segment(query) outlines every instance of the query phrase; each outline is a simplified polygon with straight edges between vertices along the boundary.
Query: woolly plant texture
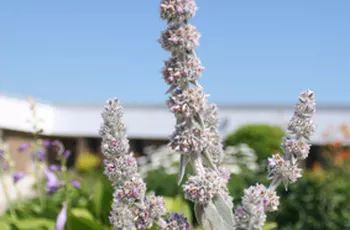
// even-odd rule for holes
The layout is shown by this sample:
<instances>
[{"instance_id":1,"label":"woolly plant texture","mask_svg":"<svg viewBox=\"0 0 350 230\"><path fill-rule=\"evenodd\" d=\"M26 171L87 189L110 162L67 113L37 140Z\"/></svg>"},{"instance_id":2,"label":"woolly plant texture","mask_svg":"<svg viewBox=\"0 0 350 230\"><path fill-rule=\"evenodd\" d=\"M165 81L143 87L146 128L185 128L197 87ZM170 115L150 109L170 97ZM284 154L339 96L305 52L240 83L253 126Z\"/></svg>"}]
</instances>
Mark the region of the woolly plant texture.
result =
<instances>
[{"instance_id":1,"label":"woolly plant texture","mask_svg":"<svg viewBox=\"0 0 350 230\"><path fill-rule=\"evenodd\" d=\"M302 171L297 164L307 157L310 149L309 140L314 130L312 119L315 109L315 102L314 93L309 90L301 93L293 116L288 126L288 132L282 143L284 155L274 154L268 161L268 174L271 184L267 187L259 183L245 190L241 205L234 209L232 199L228 194L227 183L230 177L230 172L222 166L225 155L218 129L218 118L216 105L208 103L207 96L198 80L204 69L194 50L199 44L199 34L195 27L187 23L189 19L195 15L197 8L194 0L162 0L160 8L161 18L167 21L168 27L161 35L160 42L162 47L172 55L165 63L163 70L164 81L169 85L167 105L176 118L175 132L171 136L169 147L175 152L180 153L180 164L178 182L183 187L185 198L193 202L197 220L205 230L262 229L267 213L278 210L279 198L275 191L278 185L283 184L286 189L289 183L293 183L302 176ZM167 214L164 205L163 199L152 194L146 195L146 186L138 171L136 160L130 151L125 126L122 120L123 111L117 99L112 99L107 102L102 116L104 121L100 131L102 138L102 151L105 157L105 173L112 183L115 189L114 197L110 219L114 229L149 229L154 225L163 230L183 230L188 229L189 225L184 217L179 214ZM188 176L186 181L182 183L187 166L191 166L193 174Z\"/></svg>"},{"instance_id":2,"label":"woolly plant texture","mask_svg":"<svg viewBox=\"0 0 350 230\"><path fill-rule=\"evenodd\" d=\"M102 114L103 122L100 132L102 139L102 151L105 157L105 174L110 180L115 189L110 220L115 230L119 230L148 229L155 225L162 230L170 230L174 229L185 230L189 229L189 225L185 217L179 214L167 214L163 199L153 194L146 195L146 186L141 176L138 172L137 163L132 153L129 152L129 143L125 132L126 128L122 120L122 108L117 99L111 99L106 103L104 111Z\"/></svg>"},{"instance_id":3,"label":"woolly plant texture","mask_svg":"<svg viewBox=\"0 0 350 230\"><path fill-rule=\"evenodd\" d=\"M194 0L161 0L161 18L167 21L168 27L161 35L160 42L162 47L171 53L170 59L166 61L163 70L164 81L169 85L169 99L167 103L170 111L174 113L176 120L175 130L170 141L170 147L181 154L181 161L179 177L180 184L185 173L187 164L191 165L194 172L183 185L185 197L194 203L196 216L205 229L261 229L266 219L266 213L277 210L279 199L274 189L282 182L285 186L296 181L301 175L301 170L298 166L298 161L306 158L310 148L308 141L314 129L311 118L315 110L314 93L308 90L302 93L294 115L288 126L288 134L285 138L282 145L285 151L284 157L277 154L268 160L268 168L271 184L267 189L264 185L258 184L246 189L242 201L242 205L235 209L234 215L231 215L232 201L228 194L226 185L229 177L227 171L222 165L224 153L217 127L218 119L215 105L210 105L207 101L207 96L198 81L203 69L200 61L196 55L195 49L199 44L199 34L196 28L188 23L189 19L194 16L197 8Z\"/></svg>"}]
</instances>

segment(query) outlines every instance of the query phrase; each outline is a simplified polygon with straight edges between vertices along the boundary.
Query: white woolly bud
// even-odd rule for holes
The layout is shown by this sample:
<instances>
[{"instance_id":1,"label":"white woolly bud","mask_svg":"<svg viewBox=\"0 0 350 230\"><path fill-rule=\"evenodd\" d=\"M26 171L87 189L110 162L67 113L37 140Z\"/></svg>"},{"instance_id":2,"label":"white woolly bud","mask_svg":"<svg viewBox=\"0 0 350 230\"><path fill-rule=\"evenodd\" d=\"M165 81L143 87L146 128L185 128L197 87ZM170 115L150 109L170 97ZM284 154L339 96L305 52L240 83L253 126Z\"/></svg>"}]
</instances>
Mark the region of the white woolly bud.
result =
<instances>
[{"instance_id":1,"label":"white woolly bud","mask_svg":"<svg viewBox=\"0 0 350 230\"><path fill-rule=\"evenodd\" d=\"M188 56L187 58L183 58L173 57L166 61L163 70L163 75L166 82L171 85L178 86L185 86L189 83L194 83L196 82L203 71L203 66L202 66L200 61L197 57L193 56Z\"/></svg>"},{"instance_id":2,"label":"white woolly bud","mask_svg":"<svg viewBox=\"0 0 350 230\"><path fill-rule=\"evenodd\" d=\"M182 22L189 19L195 15L197 8L197 7L194 0L162 0L160 7L161 14L161 18L170 22Z\"/></svg>"},{"instance_id":3,"label":"white woolly bud","mask_svg":"<svg viewBox=\"0 0 350 230\"><path fill-rule=\"evenodd\" d=\"M191 176L183 186L185 195L185 198L190 200L196 203L202 204L206 204L216 195L220 193L227 194L226 185L226 181L215 172L208 171L210 172L206 172L202 175Z\"/></svg>"},{"instance_id":4,"label":"white woolly bud","mask_svg":"<svg viewBox=\"0 0 350 230\"><path fill-rule=\"evenodd\" d=\"M202 90L199 88L188 88L184 90L176 90L169 99L167 104L168 104L169 109L177 115L177 116L182 117L189 118L195 116L199 113L203 111L205 105L206 97Z\"/></svg>"},{"instance_id":5,"label":"white woolly bud","mask_svg":"<svg viewBox=\"0 0 350 230\"><path fill-rule=\"evenodd\" d=\"M187 24L183 25L175 25L167 28L162 34L160 40L160 42L163 48L174 53L182 52L191 51L197 47L198 48L200 35L195 27L191 25Z\"/></svg>"},{"instance_id":6,"label":"white woolly bud","mask_svg":"<svg viewBox=\"0 0 350 230\"><path fill-rule=\"evenodd\" d=\"M289 183L293 183L297 181L298 178L302 177L301 171L302 173L302 171L298 166L293 164L289 161L284 160L279 154L275 154L270 158L268 160L268 170L269 174L268 176L270 180L276 180L281 179L285 186L286 188Z\"/></svg>"},{"instance_id":7,"label":"white woolly bud","mask_svg":"<svg viewBox=\"0 0 350 230\"><path fill-rule=\"evenodd\" d=\"M262 184L257 184L250 187L244 191L244 195L242 199L242 206L236 208L235 212L235 216L236 224L235 229L251 229L258 230L262 229L262 227L266 219L266 212L276 211L279 205L279 198L274 190L268 189Z\"/></svg>"},{"instance_id":8,"label":"white woolly bud","mask_svg":"<svg viewBox=\"0 0 350 230\"><path fill-rule=\"evenodd\" d=\"M296 158L300 160L306 159L308 156L310 149L310 144L308 144L305 140L297 139L284 138L282 145L282 147L286 152L287 153L291 154Z\"/></svg>"}]
</instances>

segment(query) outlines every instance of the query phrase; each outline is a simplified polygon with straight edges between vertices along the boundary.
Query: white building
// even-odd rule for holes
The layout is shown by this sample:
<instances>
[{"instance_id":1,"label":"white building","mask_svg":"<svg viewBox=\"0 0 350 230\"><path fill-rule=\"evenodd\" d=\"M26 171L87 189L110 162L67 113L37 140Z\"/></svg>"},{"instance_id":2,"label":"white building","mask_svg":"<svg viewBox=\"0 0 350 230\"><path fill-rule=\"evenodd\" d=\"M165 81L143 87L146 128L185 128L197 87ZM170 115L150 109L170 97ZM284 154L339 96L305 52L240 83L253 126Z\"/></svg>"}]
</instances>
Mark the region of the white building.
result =
<instances>
[{"instance_id":1,"label":"white building","mask_svg":"<svg viewBox=\"0 0 350 230\"><path fill-rule=\"evenodd\" d=\"M64 140L66 145L73 150L79 148L89 148L97 152L99 144L98 131L102 120L100 114L103 108L103 104L97 106L85 105L63 105L44 103L37 103L38 116L42 119L41 125L44 131L44 136L51 138L59 138ZM174 129L174 119L172 115L165 106L140 105L126 106L125 107L125 119L128 129L128 134L131 140L131 144L136 152L141 152L145 145L166 143L167 139ZM222 134L225 135L243 125L251 123L262 123L276 125L285 128L289 119L292 115L293 111L293 106L263 105L247 105L243 106L219 106ZM13 98L0 95L0 130L4 130L4 138L14 146L22 141L30 138L31 124L30 125L31 114L28 101L23 99ZM326 106L318 105L317 112L315 116L316 132L312 140L313 145L323 145L334 140L340 140L345 141L339 131L340 127L345 124L350 124L350 106ZM333 134L329 137L325 138L326 133Z\"/></svg>"},{"instance_id":2,"label":"white building","mask_svg":"<svg viewBox=\"0 0 350 230\"><path fill-rule=\"evenodd\" d=\"M50 136L73 137L98 137L98 131L102 120L100 115L103 108L103 104L97 106L83 105L57 105L53 104L37 103L38 116L42 119L42 126L45 135ZM166 140L173 130L174 123L174 119L172 115L165 106L143 105L137 105L131 106L125 105L125 121L128 127L128 134L131 139L147 139ZM246 106L219 106L220 116L223 134L230 132L245 124L252 123L263 123L277 125L284 128L293 112L293 106L263 105L248 105ZM31 127L30 121L31 114L27 100L8 97L0 95L0 129L12 130L22 132L31 132ZM331 129L335 129L343 124L350 124L350 106L326 106L318 105L315 117L315 123L317 127L316 132L312 140L313 144L321 144L325 143L324 134Z\"/></svg>"}]
</instances>

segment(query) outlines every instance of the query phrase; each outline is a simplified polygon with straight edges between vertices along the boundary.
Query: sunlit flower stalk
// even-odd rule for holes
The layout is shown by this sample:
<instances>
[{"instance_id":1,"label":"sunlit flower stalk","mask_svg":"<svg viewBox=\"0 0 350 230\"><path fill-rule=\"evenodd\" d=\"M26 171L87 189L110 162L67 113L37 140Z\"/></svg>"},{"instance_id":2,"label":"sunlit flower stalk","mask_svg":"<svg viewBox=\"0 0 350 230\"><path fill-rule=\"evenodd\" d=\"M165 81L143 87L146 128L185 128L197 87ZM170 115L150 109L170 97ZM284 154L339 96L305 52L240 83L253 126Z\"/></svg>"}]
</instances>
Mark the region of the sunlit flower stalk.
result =
<instances>
[{"instance_id":1,"label":"sunlit flower stalk","mask_svg":"<svg viewBox=\"0 0 350 230\"><path fill-rule=\"evenodd\" d=\"M295 112L288 125L286 137L285 135L281 146L284 151L284 155L275 154L268 159L268 177L271 182L269 187L259 184L252 186L245 190L242 200L242 205L235 209L236 229L244 229L261 230L266 220L266 213L278 210L279 198L274 190L282 183L287 190L288 184L296 182L298 178L302 177L302 171L299 167L299 162L303 160L308 156L310 148L309 140L314 131L314 127L312 117L315 111L315 97L313 92L309 90L300 93L299 100L295 108Z\"/></svg>"},{"instance_id":2,"label":"sunlit flower stalk","mask_svg":"<svg viewBox=\"0 0 350 230\"><path fill-rule=\"evenodd\" d=\"M45 146L50 149L56 154L56 159L61 163L58 165L51 165L46 167L44 171L46 178L46 192L50 195L57 192L58 190L62 190L63 196L62 208L60 212L57 217L56 224L56 230L64 229L66 223L68 210L71 208L71 205L69 197L69 187L77 189L81 188L80 187L80 182L76 179L70 180L69 173L67 165L67 161L71 153L70 151L65 148L62 142L56 140L51 142L46 142Z\"/></svg>"},{"instance_id":3,"label":"sunlit flower stalk","mask_svg":"<svg viewBox=\"0 0 350 230\"><path fill-rule=\"evenodd\" d=\"M40 200L41 210L45 209L44 193L52 194L56 192L60 189L63 189L63 199L62 208L57 218L56 226L56 230L64 229L65 223L67 219L67 211L69 208L69 186L79 189L80 185L79 181L77 180L70 181L67 165L67 161L71 153L70 151L65 149L63 143L57 140L53 141L43 140L40 137L43 131L41 127L41 120L38 115L36 104L33 100L30 100L31 119L29 121L32 126L32 133L34 138L34 142L33 146L23 144L19 147L19 151L32 147L32 157L34 165L34 176L38 185L40 184L41 177L41 173L44 172L46 182L45 187L42 186L37 186L37 194ZM47 152L49 149L56 154L56 159L61 163L58 165L47 165Z\"/></svg>"},{"instance_id":4,"label":"sunlit flower stalk","mask_svg":"<svg viewBox=\"0 0 350 230\"><path fill-rule=\"evenodd\" d=\"M41 169L43 168L38 157L38 153L42 154L42 145L40 137L41 133L42 135L43 130L41 127L42 120L41 119L38 115L36 103L33 99L29 99L29 106L31 113L31 117L29 120L30 125L31 123L32 129L32 134L34 138L34 143L32 147L33 155L32 159L33 159L34 170L33 174L36 182L39 183L41 179ZM43 194L44 194L44 190L43 190L42 186L36 186L36 191L39 198L41 210L43 210L45 205Z\"/></svg>"},{"instance_id":5,"label":"sunlit flower stalk","mask_svg":"<svg viewBox=\"0 0 350 230\"><path fill-rule=\"evenodd\" d=\"M211 229L215 227L219 229L261 229L266 217L266 212L276 211L280 200L275 191L276 187L282 182L286 188L289 183L294 183L301 175L301 170L298 166L298 161L306 158L310 148L308 141L313 131L313 126L311 118L315 110L314 95L310 90L302 93L294 115L288 127L288 133L282 145L286 154L282 157L277 154L268 159L269 178L272 184L267 188L259 183L245 190L242 205L236 208L235 216L228 215L233 207L227 192L226 184L228 177L221 165L224 153L218 133L216 107L208 104L207 97L198 81L203 69L194 49L199 45L199 34L195 27L188 24L189 19L196 13L196 5L194 0L162 0L161 5L161 18L168 21L168 27L162 34L160 40L161 46L171 53L171 58L165 62L163 73L165 81L169 86L169 99L167 103L170 110L176 116L176 127L170 141L170 147L181 154L180 175L179 179L181 183L187 163L191 163L195 175L189 177L187 182L183 185L185 197L195 203L195 210L198 221L203 224L204 229ZM217 202L218 197L223 197L224 202ZM226 218L220 219L221 215Z\"/></svg>"},{"instance_id":6,"label":"sunlit flower stalk","mask_svg":"<svg viewBox=\"0 0 350 230\"><path fill-rule=\"evenodd\" d=\"M13 209L11 202L10 195L8 190L7 184L5 181L5 172L8 173L13 171L13 169L14 165L9 152L8 147L4 142L3 139L2 132L0 129L0 180L1 186L3 190L4 196L10 212L11 217L16 218L16 213Z\"/></svg>"},{"instance_id":7,"label":"sunlit flower stalk","mask_svg":"<svg viewBox=\"0 0 350 230\"><path fill-rule=\"evenodd\" d=\"M113 99L108 101L102 114L103 119L103 123L100 130L100 134L102 138L102 151L105 157L105 173L111 182L115 189L110 220L115 230L123 229L127 230L140 229L148 229L155 225L160 229L165 230L186 230L189 226L185 218L178 214L176 219L173 215L166 214L165 204L162 198L154 195L155 194L146 195L146 186L141 176L138 172L137 163L133 155L129 150L129 145L126 133L126 128L122 120L123 111L117 99Z\"/></svg>"},{"instance_id":8,"label":"sunlit flower stalk","mask_svg":"<svg viewBox=\"0 0 350 230\"><path fill-rule=\"evenodd\" d=\"M168 22L168 27L161 35L160 42L162 47L171 53L170 59L166 61L162 72L165 81L169 86L169 98L167 104L171 112L173 112L176 118L176 127L170 141L170 147L181 154L181 160L179 178L179 184L184 176L186 166L189 162L192 166L194 175L190 176L183 186L185 198L194 202L196 207L195 210L199 222L208 221L208 225L213 225L214 219L220 220L223 224L218 223L217 227L223 229L232 227L233 223L233 216L229 214L224 217L221 216L220 211L230 213L233 205L226 186L229 177L222 167L222 162L224 153L217 127L218 125L217 110L215 105L210 105L207 101L207 96L198 81L204 69L195 51L199 44L200 35L197 30L193 25L188 24L189 19L194 16L197 9L196 4L194 0L162 0L160 9L161 13L161 18ZM222 201L223 205L218 205L218 200ZM211 220L204 220L210 218L214 218Z\"/></svg>"},{"instance_id":9,"label":"sunlit flower stalk","mask_svg":"<svg viewBox=\"0 0 350 230\"><path fill-rule=\"evenodd\" d=\"M64 230L65 228L65 227L67 220L67 212L68 206L66 202L64 202L62 206L62 208L59 213L57 217L55 226L55 230Z\"/></svg>"}]
</instances>

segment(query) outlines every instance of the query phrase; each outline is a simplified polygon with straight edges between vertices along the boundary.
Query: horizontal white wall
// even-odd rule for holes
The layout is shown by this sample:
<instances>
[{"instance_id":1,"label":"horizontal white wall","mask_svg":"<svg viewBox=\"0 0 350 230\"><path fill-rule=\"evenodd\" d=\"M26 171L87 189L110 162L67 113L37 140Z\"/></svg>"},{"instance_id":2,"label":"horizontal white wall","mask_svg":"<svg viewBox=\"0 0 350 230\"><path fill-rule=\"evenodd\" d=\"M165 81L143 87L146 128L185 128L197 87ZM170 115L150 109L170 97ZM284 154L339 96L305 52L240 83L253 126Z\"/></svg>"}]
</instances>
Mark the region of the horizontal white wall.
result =
<instances>
[{"instance_id":1,"label":"horizontal white wall","mask_svg":"<svg viewBox=\"0 0 350 230\"><path fill-rule=\"evenodd\" d=\"M38 114L42 119L42 126L46 135L81 137L98 137L98 131L102 120L100 114L104 105L98 106L66 106L37 103ZM128 127L128 134L131 138L154 139L167 139L173 131L175 121L172 115L165 106L126 106L125 113L125 121ZM220 121L225 125L221 131L225 135L230 132L245 124L254 123L264 123L277 125L285 128L293 112L293 108L286 106L225 106L220 108ZM350 107L321 107L318 108L315 118L316 132L311 142L320 144L336 139L343 140L339 134L339 127L343 124L350 124ZM24 100L2 96L0 96L0 128L26 132L30 132L31 126L29 122L31 115L28 102ZM332 139L325 139L323 135L328 132L332 133Z\"/></svg>"}]
</instances>

